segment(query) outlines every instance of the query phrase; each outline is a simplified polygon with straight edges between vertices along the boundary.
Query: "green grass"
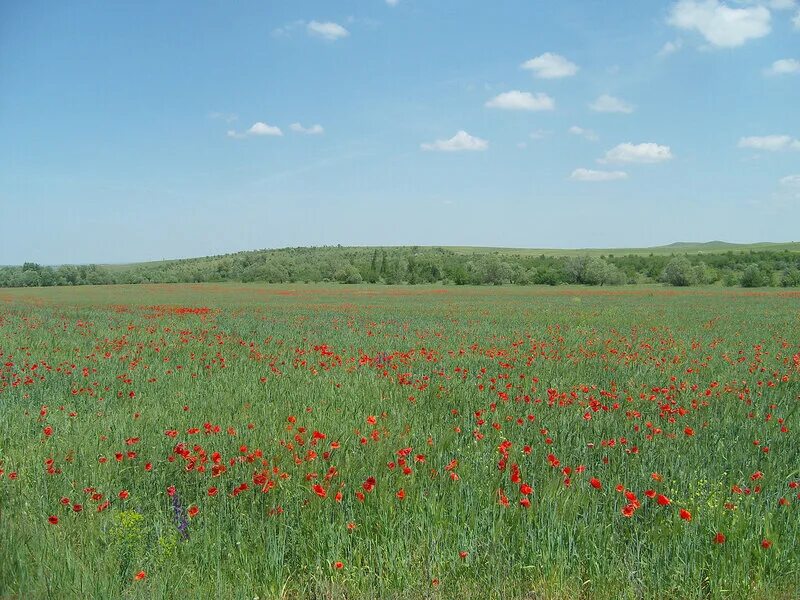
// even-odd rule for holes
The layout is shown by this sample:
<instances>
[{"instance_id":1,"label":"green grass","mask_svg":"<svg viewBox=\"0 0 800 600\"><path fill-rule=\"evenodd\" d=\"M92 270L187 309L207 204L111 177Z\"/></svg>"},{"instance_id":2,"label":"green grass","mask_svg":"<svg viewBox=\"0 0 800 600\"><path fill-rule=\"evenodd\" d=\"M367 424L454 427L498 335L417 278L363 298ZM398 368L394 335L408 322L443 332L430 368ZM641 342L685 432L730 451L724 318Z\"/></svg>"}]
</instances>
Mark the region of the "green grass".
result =
<instances>
[{"instance_id":1,"label":"green grass","mask_svg":"<svg viewBox=\"0 0 800 600\"><path fill-rule=\"evenodd\" d=\"M800 596L798 492L800 449L797 436L800 392L800 324L797 292L629 287L622 289L484 287L197 284L0 290L0 597L41 598L794 598ZM197 506L184 541L175 523L171 485L185 510ZM628 501L616 485L635 494L640 505L628 519L620 513ZM520 505L520 482L532 485L529 509ZM644 493L651 489L672 499L663 507ZM372 475L375 489L364 493L362 485ZM312 490L316 482L325 488L324 500ZM725 533L725 544L712 543L716 532ZM691 522L680 519L680 508L691 511ZM407 451L407 475L397 463ZM227 468L215 478L211 469L217 463ZM593 476L603 482L599 491L588 484ZM498 503L501 488L510 505Z\"/></svg>"}]
</instances>

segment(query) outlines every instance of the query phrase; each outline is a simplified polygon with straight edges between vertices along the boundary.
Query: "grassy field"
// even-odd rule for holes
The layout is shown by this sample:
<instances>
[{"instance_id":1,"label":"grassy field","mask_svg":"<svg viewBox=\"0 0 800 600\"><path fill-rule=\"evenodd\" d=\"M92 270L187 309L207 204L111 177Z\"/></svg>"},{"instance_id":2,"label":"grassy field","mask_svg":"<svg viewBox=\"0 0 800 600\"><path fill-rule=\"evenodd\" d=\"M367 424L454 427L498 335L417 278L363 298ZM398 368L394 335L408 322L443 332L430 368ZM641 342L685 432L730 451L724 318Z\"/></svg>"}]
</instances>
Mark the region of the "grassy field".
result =
<instances>
[{"instance_id":1,"label":"grassy field","mask_svg":"<svg viewBox=\"0 0 800 600\"><path fill-rule=\"evenodd\" d=\"M480 287L197 284L0 290L0 598L755 598L800 597L800 439L800 292L725 289Z\"/></svg>"}]
</instances>

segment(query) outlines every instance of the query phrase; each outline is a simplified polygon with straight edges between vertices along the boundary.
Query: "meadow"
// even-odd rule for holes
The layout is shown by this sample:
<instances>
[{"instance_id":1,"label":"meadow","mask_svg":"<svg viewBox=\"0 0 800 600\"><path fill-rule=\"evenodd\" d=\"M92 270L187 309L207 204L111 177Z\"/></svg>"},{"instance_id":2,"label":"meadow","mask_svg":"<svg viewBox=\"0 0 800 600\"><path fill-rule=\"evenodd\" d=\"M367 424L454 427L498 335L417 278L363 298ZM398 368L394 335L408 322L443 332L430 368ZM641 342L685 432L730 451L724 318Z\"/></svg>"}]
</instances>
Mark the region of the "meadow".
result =
<instances>
[{"instance_id":1,"label":"meadow","mask_svg":"<svg viewBox=\"0 0 800 600\"><path fill-rule=\"evenodd\" d=\"M276 285L225 283L0 289L0 598L731 598L800 598L800 425L800 293L781 289L518 287Z\"/></svg>"}]
</instances>

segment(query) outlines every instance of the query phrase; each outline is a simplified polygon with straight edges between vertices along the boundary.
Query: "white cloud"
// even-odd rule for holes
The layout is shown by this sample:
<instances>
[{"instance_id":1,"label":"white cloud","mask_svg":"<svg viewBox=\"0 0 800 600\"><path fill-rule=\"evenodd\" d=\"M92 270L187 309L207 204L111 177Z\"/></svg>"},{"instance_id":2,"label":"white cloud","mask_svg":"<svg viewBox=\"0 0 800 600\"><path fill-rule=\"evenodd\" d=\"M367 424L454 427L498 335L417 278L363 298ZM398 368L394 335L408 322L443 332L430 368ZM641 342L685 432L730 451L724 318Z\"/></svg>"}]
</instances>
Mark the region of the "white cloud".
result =
<instances>
[{"instance_id":1,"label":"white cloud","mask_svg":"<svg viewBox=\"0 0 800 600\"><path fill-rule=\"evenodd\" d=\"M800 140L794 139L787 135L769 135L765 136L757 136L741 137L738 143L738 147L767 151L800 150Z\"/></svg>"},{"instance_id":2,"label":"white cloud","mask_svg":"<svg viewBox=\"0 0 800 600\"><path fill-rule=\"evenodd\" d=\"M482 151L488 148L488 141L472 136L463 130L459 130L452 138L445 140L440 140L430 143L424 143L420 146L422 150L431 151Z\"/></svg>"},{"instance_id":3,"label":"white cloud","mask_svg":"<svg viewBox=\"0 0 800 600\"><path fill-rule=\"evenodd\" d=\"M498 95L486 102L485 106L491 108L496 108L508 110L525 110L532 111L553 110L555 106L555 101L549 95L542 93L532 94L528 92L514 91L505 92Z\"/></svg>"},{"instance_id":4,"label":"white cloud","mask_svg":"<svg viewBox=\"0 0 800 600\"><path fill-rule=\"evenodd\" d=\"M669 41L664 44L657 54L658 57L665 57L675 53L679 51L682 47L683 43L682 39L679 38L674 41Z\"/></svg>"},{"instance_id":5,"label":"white cloud","mask_svg":"<svg viewBox=\"0 0 800 600\"><path fill-rule=\"evenodd\" d=\"M536 140L540 140L546 138L549 134L551 132L543 130L539 129L539 130L534 131L529 134L530 139Z\"/></svg>"},{"instance_id":6,"label":"white cloud","mask_svg":"<svg viewBox=\"0 0 800 600\"><path fill-rule=\"evenodd\" d=\"M763 71L768 75L776 75L800 73L800 60L794 59L781 59L773 62L771 66Z\"/></svg>"},{"instance_id":7,"label":"white cloud","mask_svg":"<svg viewBox=\"0 0 800 600\"><path fill-rule=\"evenodd\" d=\"M602 163L613 162L642 163L656 163L665 161L673 158L670 147L653 143L646 143L634 144L629 142L627 143L622 143L607 151L604 158L598 161Z\"/></svg>"},{"instance_id":8,"label":"white cloud","mask_svg":"<svg viewBox=\"0 0 800 600\"><path fill-rule=\"evenodd\" d=\"M263 122L255 122L247 132L249 135L264 136L282 136L283 134L280 128L276 126L272 126L267 124Z\"/></svg>"},{"instance_id":9,"label":"white cloud","mask_svg":"<svg viewBox=\"0 0 800 600\"><path fill-rule=\"evenodd\" d=\"M315 124L310 127L305 127L298 123L292 123L289 128L293 132L306 134L311 135L319 135L324 133L324 129L320 124Z\"/></svg>"},{"instance_id":10,"label":"white cloud","mask_svg":"<svg viewBox=\"0 0 800 600\"><path fill-rule=\"evenodd\" d=\"M800 30L800 9L795 15L792 20L793 27L798 30Z\"/></svg>"},{"instance_id":11,"label":"white cloud","mask_svg":"<svg viewBox=\"0 0 800 600\"><path fill-rule=\"evenodd\" d=\"M796 175L791 175L784 177L780 179L780 183L785 186L792 187L796 187L800 188L800 174L794 174Z\"/></svg>"},{"instance_id":12,"label":"white cloud","mask_svg":"<svg viewBox=\"0 0 800 600\"><path fill-rule=\"evenodd\" d=\"M561 78L575 75L579 69L579 67L561 55L548 52L529 60L522 64L522 68L533 71L534 76L546 79Z\"/></svg>"},{"instance_id":13,"label":"white cloud","mask_svg":"<svg viewBox=\"0 0 800 600\"><path fill-rule=\"evenodd\" d=\"M711 45L719 47L739 47L749 40L763 37L770 33L770 11L764 6L751 6L739 8L732 8L717 0L681 0L672 6L667 22L680 29L698 31Z\"/></svg>"},{"instance_id":14,"label":"white cloud","mask_svg":"<svg viewBox=\"0 0 800 600\"><path fill-rule=\"evenodd\" d=\"M599 182L626 179L628 176L626 172L620 171L606 171L594 170L582 168L578 168L573 171L570 176L571 179L579 181L592 182Z\"/></svg>"},{"instance_id":15,"label":"white cloud","mask_svg":"<svg viewBox=\"0 0 800 600\"><path fill-rule=\"evenodd\" d=\"M386 4L393 7L398 5L399 4L399 0L386 0Z\"/></svg>"},{"instance_id":16,"label":"white cloud","mask_svg":"<svg viewBox=\"0 0 800 600\"><path fill-rule=\"evenodd\" d=\"M309 34L330 41L334 41L349 36L350 34L348 30L339 24L332 22L324 22L312 21L307 24L306 29Z\"/></svg>"},{"instance_id":17,"label":"white cloud","mask_svg":"<svg viewBox=\"0 0 800 600\"><path fill-rule=\"evenodd\" d=\"M591 130L587 129L574 125L568 129L568 133L575 135L583 137L588 140L592 141L596 141L598 138L597 134Z\"/></svg>"},{"instance_id":18,"label":"white cloud","mask_svg":"<svg viewBox=\"0 0 800 600\"><path fill-rule=\"evenodd\" d=\"M279 127L269 125L263 122L255 122L249 129L244 132L239 133L234 130L229 130L227 133L228 137L237 138L242 138L252 136L282 136L283 133Z\"/></svg>"},{"instance_id":19,"label":"white cloud","mask_svg":"<svg viewBox=\"0 0 800 600\"><path fill-rule=\"evenodd\" d=\"M590 109L597 112L624 113L628 114L633 112L635 108L634 106L618 98L607 94L604 94L600 96L593 102L588 105Z\"/></svg>"}]
</instances>

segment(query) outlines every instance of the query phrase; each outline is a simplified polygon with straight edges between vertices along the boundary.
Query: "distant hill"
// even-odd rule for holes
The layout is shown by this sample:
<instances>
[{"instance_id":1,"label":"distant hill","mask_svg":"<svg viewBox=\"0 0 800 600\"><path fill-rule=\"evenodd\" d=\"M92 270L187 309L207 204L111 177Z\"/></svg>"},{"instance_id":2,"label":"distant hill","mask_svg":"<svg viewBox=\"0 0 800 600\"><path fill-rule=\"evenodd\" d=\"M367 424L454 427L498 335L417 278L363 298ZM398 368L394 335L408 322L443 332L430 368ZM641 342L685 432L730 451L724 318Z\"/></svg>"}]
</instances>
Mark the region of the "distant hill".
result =
<instances>
[{"instance_id":1,"label":"distant hill","mask_svg":"<svg viewBox=\"0 0 800 600\"><path fill-rule=\"evenodd\" d=\"M325 246L254 250L213 256L114 265L46 266L29 263L16 267L0 267L0 287L28 287L58 285L223 282L227 281L276 283L315 282L410 284L426 283L483 284L561 284L614 285L667 282L682 286L699 284L740 285L747 287L775 286L800 287L800 242L741 244L712 241L708 242L678 242L663 246L644 248L594 248L572 249L408 246L364 247Z\"/></svg>"},{"instance_id":2,"label":"distant hill","mask_svg":"<svg viewBox=\"0 0 800 600\"><path fill-rule=\"evenodd\" d=\"M112 270L124 270L141 266L151 266L178 262L204 260L220 260L254 253L296 251L323 251L327 249L340 251L371 252L375 250L412 250L416 248L427 250L439 249L459 254L479 254L496 253L501 255L562 257L577 256L621 256L632 255L636 256L709 253L779 251L800 252L800 242L762 242L747 244L716 241L705 242L675 242L667 245L637 248L586 248L570 249L467 246L328 246L251 250L221 255L121 264L103 264L105 268Z\"/></svg>"},{"instance_id":3,"label":"distant hill","mask_svg":"<svg viewBox=\"0 0 800 600\"><path fill-rule=\"evenodd\" d=\"M737 252L781 251L800 252L800 242L761 242L749 244L743 244L720 241L710 241L708 242L676 242L661 246L634 248L591 248L569 249L525 248L449 247L445 248L458 253L468 253L494 251L504 254L517 255L573 256L580 255L601 256L650 255L691 254Z\"/></svg>"}]
</instances>

